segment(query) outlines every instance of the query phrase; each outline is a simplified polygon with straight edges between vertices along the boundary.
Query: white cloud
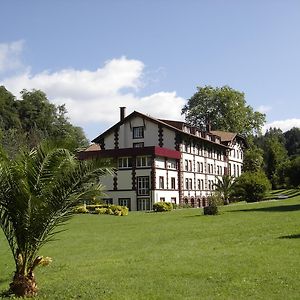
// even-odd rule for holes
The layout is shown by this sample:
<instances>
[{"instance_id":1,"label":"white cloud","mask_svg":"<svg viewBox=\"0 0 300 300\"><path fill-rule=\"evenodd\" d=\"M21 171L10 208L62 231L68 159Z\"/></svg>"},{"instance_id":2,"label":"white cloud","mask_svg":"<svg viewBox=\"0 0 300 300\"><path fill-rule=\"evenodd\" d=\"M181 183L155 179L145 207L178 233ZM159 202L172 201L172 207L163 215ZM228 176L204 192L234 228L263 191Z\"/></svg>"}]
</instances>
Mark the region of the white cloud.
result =
<instances>
[{"instance_id":1,"label":"white cloud","mask_svg":"<svg viewBox=\"0 0 300 300\"><path fill-rule=\"evenodd\" d=\"M93 123L101 124L106 123L111 124L119 119L119 106L126 106L128 114L134 110L159 118L182 119L180 114L181 109L185 102L183 98L177 96L175 92L160 92L144 97L138 97L135 92L143 86L143 76L144 64L140 61L122 57L117 59L113 59L105 62L104 66L94 71L86 70L65 69L55 72L46 71L36 74L31 74L30 68L21 74L4 79L1 83L10 91L16 95L23 89L40 89L46 93L50 101L56 104L61 104L65 103L70 118L73 123L84 127Z\"/></svg>"},{"instance_id":2,"label":"white cloud","mask_svg":"<svg viewBox=\"0 0 300 300\"><path fill-rule=\"evenodd\" d=\"M263 127L263 132L264 132L268 129L272 127L273 128L279 128L284 132L288 131L289 130L294 127L296 127L300 128L300 119L293 118L293 119L280 120L271 122L272 123L268 123L264 126Z\"/></svg>"},{"instance_id":3,"label":"white cloud","mask_svg":"<svg viewBox=\"0 0 300 300\"><path fill-rule=\"evenodd\" d=\"M3 72L14 70L19 68L22 67L22 63L20 59L20 55L23 49L24 44L24 40L21 40L10 43L0 43L0 73L5 73Z\"/></svg>"},{"instance_id":4,"label":"white cloud","mask_svg":"<svg viewBox=\"0 0 300 300\"><path fill-rule=\"evenodd\" d=\"M261 113L265 113L264 114L270 111L272 108L269 106L263 105L261 105L255 110Z\"/></svg>"}]
</instances>

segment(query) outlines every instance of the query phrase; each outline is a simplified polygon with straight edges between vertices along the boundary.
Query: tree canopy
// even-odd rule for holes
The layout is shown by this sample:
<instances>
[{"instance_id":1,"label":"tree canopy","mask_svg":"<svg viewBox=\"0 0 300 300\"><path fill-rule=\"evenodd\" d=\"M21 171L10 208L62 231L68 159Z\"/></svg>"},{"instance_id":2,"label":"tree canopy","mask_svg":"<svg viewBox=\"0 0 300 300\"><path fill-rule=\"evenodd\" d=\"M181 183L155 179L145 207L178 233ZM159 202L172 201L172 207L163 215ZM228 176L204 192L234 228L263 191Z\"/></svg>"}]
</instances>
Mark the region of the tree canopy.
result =
<instances>
[{"instance_id":1,"label":"tree canopy","mask_svg":"<svg viewBox=\"0 0 300 300\"><path fill-rule=\"evenodd\" d=\"M83 131L80 127L75 126L70 123L66 115L67 111L64 104L57 106L49 102L45 93L39 90L22 90L20 99L16 99L16 97L3 86L0 86L0 140L4 149L8 152L9 156L14 156L20 147L30 149L38 145L43 139L53 140L58 144L63 146L73 151L79 148L87 147L88 143Z\"/></svg>"},{"instance_id":2,"label":"tree canopy","mask_svg":"<svg viewBox=\"0 0 300 300\"><path fill-rule=\"evenodd\" d=\"M249 135L253 133L259 133L265 121L265 115L259 112L253 110L253 108L246 103L244 93L238 91L233 89L228 86L218 87L205 86L203 87L197 87L197 92L189 99L187 104L182 108L182 114L185 114L185 118L187 122L194 126L203 127L209 123L212 130L221 130L238 133L238 134Z\"/></svg>"}]
</instances>

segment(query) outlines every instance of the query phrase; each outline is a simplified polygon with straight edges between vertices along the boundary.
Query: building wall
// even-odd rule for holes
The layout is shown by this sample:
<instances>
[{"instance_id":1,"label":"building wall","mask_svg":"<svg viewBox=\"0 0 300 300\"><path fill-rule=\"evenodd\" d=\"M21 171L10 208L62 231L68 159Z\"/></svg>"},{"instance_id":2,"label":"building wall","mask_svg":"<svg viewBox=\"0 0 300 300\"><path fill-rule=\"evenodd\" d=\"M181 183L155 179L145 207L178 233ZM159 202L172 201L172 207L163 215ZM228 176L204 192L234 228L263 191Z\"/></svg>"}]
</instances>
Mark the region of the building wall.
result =
<instances>
[{"instance_id":1,"label":"building wall","mask_svg":"<svg viewBox=\"0 0 300 300\"><path fill-rule=\"evenodd\" d=\"M116 176L104 177L102 181L107 189L107 198L112 200L113 204L118 204L121 199L130 199L130 206L131 210L137 210L140 199L144 201L149 199L151 205L156 202L163 201L181 203L187 203L196 207L206 205L203 199L212 193L214 189L213 185L217 180L217 176L222 176L228 172L233 176L238 177L241 173L243 158L243 149L242 145L236 141L229 145L233 149L229 151L225 149L216 138L206 135L206 139L201 139L194 137L184 138L174 130L167 128L162 125L139 116L134 116L123 124L113 132L107 134L104 141L105 149L128 148L132 148L134 143L143 143L144 147L152 146L161 147L174 150L178 150L182 153L180 160L173 159L165 157L157 157L153 156L151 165L144 167L138 167L134 162L130 168L116 170ZM149 184L150 188L149 195L138 195L137 186L137 177L149 177ZM139 138L133 138L133 127L143 127L143 137ZM187 126L185 130L188 134L191 129ZM201 137L201 132L197 134Z\"/></svg>"}]
</instances>

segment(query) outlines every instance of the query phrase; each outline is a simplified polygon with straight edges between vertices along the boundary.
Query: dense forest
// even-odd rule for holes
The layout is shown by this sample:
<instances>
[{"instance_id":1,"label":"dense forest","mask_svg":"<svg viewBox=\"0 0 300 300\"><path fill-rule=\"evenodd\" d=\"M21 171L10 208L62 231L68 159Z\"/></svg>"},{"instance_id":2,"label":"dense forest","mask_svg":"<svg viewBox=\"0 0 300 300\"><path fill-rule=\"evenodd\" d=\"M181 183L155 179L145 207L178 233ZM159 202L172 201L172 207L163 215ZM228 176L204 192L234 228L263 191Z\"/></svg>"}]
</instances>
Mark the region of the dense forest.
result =
<instances>
[{"instance_id":1,"label":"dense forest","mask_svg":"<svg viewBox=\"0 0 300 300\"><path fill-rule=\"evenodd\" d=\"M67 148L73 152L87 146L88 142L83 131L80 127L75 126L70 123L66 115L67 111L64 105L57 106L49 102L45 93L39 90L34 90L30 91L22 90L20 99L18 99L9 91L4 86L0 86L0 139L2 148L10 157L14 157L17 152L21 149L30 149L38 145L41 141L46 139L56 144Z\"/></svg>"},{"instance_id":2,"label":"dense forest","mask_svg":"<svg viewBox=\"0 0 300 300\"><path fill-rule=\"evenodd\" d=\"M246 152L244 170L246 171L256 166L258 168L262 168L270 181L273 189L281 188L296 187L300 186L300 129L295 127L283 133L281 129L273 128L269 128L264 135L256 136L253 138L249 138L249 150Z\"/></svg>"}]
</instances>

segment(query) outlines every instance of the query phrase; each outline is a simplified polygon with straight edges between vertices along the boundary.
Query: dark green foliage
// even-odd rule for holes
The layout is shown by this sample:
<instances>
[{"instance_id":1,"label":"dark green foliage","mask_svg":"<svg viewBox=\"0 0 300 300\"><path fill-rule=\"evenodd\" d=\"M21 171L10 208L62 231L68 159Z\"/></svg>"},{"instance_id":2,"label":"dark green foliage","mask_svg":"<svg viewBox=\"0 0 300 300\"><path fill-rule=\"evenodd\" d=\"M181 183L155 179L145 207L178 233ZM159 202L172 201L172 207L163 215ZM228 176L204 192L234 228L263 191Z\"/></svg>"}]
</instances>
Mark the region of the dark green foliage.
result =
<instances>
[{"instance_id":1,"label":"dark green foliage","mask_svg":"<svg viewBox=\"0 0 300 300\"><path fill-rule=\"evenodd\" d=\"M288 176L290 186L295 187L299 187L300 185L300 156L298 156L291 160L291 161L289 165L286 170L286 172Z\"/></svg>"},{"instance_id":2,"label":"dark green foliage","mask_svg":"<svg viewBox=\"0 0 300 300\"><path fill-rule=\"evenodd\" d=\"M285 163L288 159L287 152L284 146L277 137L272 137L267 139L265 143L264 157L265 165L265 169L267 177L270 179L273 188L277 188L281 187L281 183L279 179L278 169L279 170L281 166L281 165Z\"/></svg>"},{"instance_id":3,"label":"dark green foliage","mask_svg":"<svg viewBox=\"0 0 300 300\"><path fill-rule=\"evenodd\" d=\"M231 195L232 195L234 183L234 178L229 175L223 175L221 178L217 177L216 176L217 181L218 182L214 184L215 188L215 190L219 193L222 198L223 204L227 205L228 203L229 205Z\"/></svg>"},{"instance_id":4,"label":"dark green foliage","mask_svg":"<svg viewBox=\"0 0 300 300\"><path fill-rule=\"evenodd\" d=\"M285 146L287 150L289 156L293 156L300 155L300 128L297 128L295 127L284 133L285 141Z\"/></svg>"},{"instance_id":5,"label":"dark green foliage","mask_svg":"<svg viewBox=\"0 0 300 300\"><path fill-rule=\"evenodd\" d=\"M81 200L102 194L102 187L98 178L111 172L102 161L79 161L67 149L59 148L54 148L48 145L41 145L29 151L20 152L13 160L2 158L0 162L0 224L12 252L15 264L15 275L10 287L12 292L18 296L34 296L37 291L33 271L42 262L43 258L37 255L42 246L53 239L54 235L59 232L57 228L68 220L73 215L73 208Z\"/></svg>"},{"instance_id":6,"label":"dark green foliage","mask_svg":"<svg viewBox=\"0 0 300 300\"><path fill-rule=\"evenodd\" d=\"M157 202L153 204L153 210L156 212L163 212L170 211L174 208L173 207L172 203L168 202Z\"/></svg>"},{"instance_id":7,"label":"dark green foliage","mask_svg":"<svg viewBox=\"0 0 300 300\"><path fill-rule=\"evenodd\" d=\"M262 149L253 144L251 145L250 145L248 149L247 148L244 154L243 171L257 172L258 171L262 170L263 166L263 161L264 163L263 157L263 153L264 153Z\"/></svg>"},{"instance_id":8,"label":"dark green foliage","mask_svg":"<svg viewBox=\"0 0 300 300\"><path fill-rule=\"evenodd\" d=\"M182 108L182 114L185 114L186 121L194 126L203 127L209 122L212 130L223 130L248 135L254 131L259 133L265 121L265 115L254 111L252 107L246 104L244 94L227 86L224 86L220 88L216 87L206 86L204 87L197 87L197 92L189 99L187 104Z\"/></svg>"},{"instance_id":9,"label":"dark green foliage","mask_svg":"<svg viewBox=\"0 0 300 300\"><path fill-rule=\"evenodd\" d=\"M241 200L246 200L244 201L251 202L262 201L266 195L267 191L271 189L271 185L268 179L264 173L264 172L260 171L258 172L244 172L240 177L236 179L235 188L235 193L241 197Z\"/></svg>"},{"instance_id":10,"label":"dark green foliage","mask_svg":"<svg viewBox=\"0 0 300 300\"><path fill-rule=\"evenodd\" d=\"M209 206L204 207L203 210L203 214L206 215L215 215L219 214L219 211L218 206L223 204L223 200L220 193L217 192L207 197L208 205Z\"/></svg>"},{"instance_id":11,"label":"dark green foliage","mask_svg":"<svg viewBox=\"0 0 300 300\"><path fill-rule=\"evenodd\" d=\"M87 146L88 142L81 128L72 125L66 116L67 112L64 105L56 106L49 102L45 93L39 90L34 90L30 91L24 90L21 93L21 99L17 99L8 91L2 86L0 86L0 140L3 147L7 152L10 157L14 157L19 149L31 149L36 146L45 139L55 141L55 143L61 147L66 148L73 152Z\"/></svg>"},{"instance_id":12,"label":"dark green foliage","mask_svg":"<svg viewBox=\"0 0 300 300\"><path fill-rule=\"evenodd\" d=\"M20 128L21 125L16 105L15 97L9 91L8 92L4 86L0 86L0 128L6 130L10 128Z\"/></svg>"}]
</instances>

